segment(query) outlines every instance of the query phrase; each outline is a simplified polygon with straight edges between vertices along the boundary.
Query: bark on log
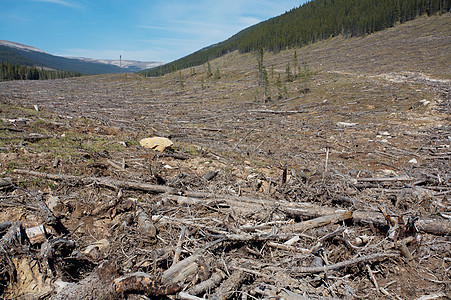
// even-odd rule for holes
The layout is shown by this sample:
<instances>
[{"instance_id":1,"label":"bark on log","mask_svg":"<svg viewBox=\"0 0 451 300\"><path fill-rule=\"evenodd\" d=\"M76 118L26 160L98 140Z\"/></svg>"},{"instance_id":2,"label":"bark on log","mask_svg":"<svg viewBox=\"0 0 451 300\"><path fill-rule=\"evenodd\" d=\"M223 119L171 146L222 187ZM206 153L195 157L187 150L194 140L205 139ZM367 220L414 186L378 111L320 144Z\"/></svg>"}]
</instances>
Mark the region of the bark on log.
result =
<instances>
[{"instance_id":1,"label":"bark on log","mask_svg":"<svg viewBox=\"0 0 451 300\"><path fill-rule=\"evenodd\" d=\"M67 283L61 290L57 290L57 294L49 298L52 300L79 299L97 300L120 299L124 298L114 290L112 282L114 278L118 276L116 267L111 263L105 262L91 272L89 276L76 283Z\"/></svg>"},{"instance_id":2,"label":"bark on log","mask_svg":"<svg viewBox=\"0 0 451 300\"><path fill-rule=\"evenodd\" d=\"M12 183L11 178L0 178L0 190L3 189L4 189L8 188L12 186Z\"/></svg>"},{"instance_id":3,"label":"bark on log","mask_svg":"<svg viewBox=\"0 0 451 300\"><path fill-rule=\"evenodd\" d=\"M451 220L440 217L435 218L437 219L427 218L422 218L418 220L415 224L416 228L421 231L433 234L440 235L450 235L451 233Z\"/></svg>"},{"instance_id":4,"label":"bark on log","mask_svg":"<svg viewBox=\"0 0 451 300\"><path fill-rule=\"evenodd\" d=\"M10 226L8 230L5 234L0 240L0 249L3 249L10 254L18 251L21 247L23 243L23 237L22 232L23 234L22 226L21 222L17 221Z\"/></svg>"},{"instance_id":5,"label":"bark on log","mask_svg":"<svg viewBox=\"0 0 451 300\"><path fill-rule=\"evenodd\" d=\"M178 190L170 187L150 184L142 182L132 181L115 180L111 178L107 177L83 177L71 175L64 175L45 173L33 171L19 169L15 169L13 172L17 174L27 175L45 178L48 179L53 180L76 181L86 185L94 183L103 186L115 188L138 190L159 193L167 193L174 194L178 193Z\"/></svg>"},{"instance_id":6,"label":"bark on log","mask_svg":"<svg viewBox=\"0 0 451 300\"><path fill-rule=\"evenodd\" d=\"M231 276L224 281L218 289L210 298L210 299L219 300L225 300L231 298L235 292L239 290L239 288L244 281L246 281L249 275L246 273L242 271L235 271Z\"/></svg>"},{"instance_id":7,"label":"bark on log","mask_svg":"<svg viewBox=\"0 0 451 300\"><path fill-rule=\"evenodd\" d=\"M162 278L166 284L174 284L180 282L184 280L188 277L196 273L199 266L196 261L200 258L199 252L183 260L172 266L167 270L163 273Z\"/></svg>"},{"instance_id":8,"label":"bark on log","mask_svg":"<svg viewBox=\"0 0 451 300\"><path fill-rule=\"evenodd\" d=\"M334 214L323 216L302 222L293 224L293 225L282 228L283 231L296 232L304 231L308 229L315 228L332 224L347 220L352 218L352 211L339 211Z\"/></svg>"},{"instance_id":9,"label":"bark on log","mask_svg":"<svg viewBox=\"0 0 451 300\"><path fill-rule=\"evenodd\" d=\"M220 283L226 276L224 272L218 269L209 279L202 282L188 289L187 293L193 295L199 295L204 293L217 287Z\"/></svg>"},{"instance_id":10,"label":"bark on log","mask_svg":"<svg viewBox=\"0 0 451 300\"><path fill-rule=\"evenodd\" d=\"M204 298L200 298L196 296L192 295L188 294L190 293L181 292L177 294L177 299L184 300L204 300Z\"/></svg>"},{"instance_id":11,"label":"bark on log","mask_svg":"<svg viewBox=\"0 0 451 300\"><path fill-rule=\"evenodd\" d=\"M116 279L115 279L113 283L114 289L118 295L122 295L128 293L138 293L143 294L149 297L155 297L169 295L174 294L181 289L177 284L164 284L150 275L146 273L142 272L137 272L135 273L129 274Z\"/></svg>"},{"instance_id":12,"label":"bark on log","mask_svg":"<svg viewBox=\"0 0 451 300\"><path fill-rule=\"evenodd\" d=\"M149 192L160 193L166 193L176 195L183 195L194 198L210 198L223 200L231 206L235 204L239 205L244 203L248 206L253 207L262 207L262 203L266 204L269 206L274 206L274 201L244 197L224 195L216 195L211 193L183 191L170 187L133 181L125 181L102 177L103 178L82 177L70 175L59 175L18 169L14 169L13 173L41 177L54 180L61 180L78 181L84 184L96 183L104 186L116 188L140 190ZM294 216L304 218L317 218L322 216L331 215L337 212L337 209L329 207L324 207L311 204L303 204L283 202L278 203L280 210L290 216ZM451 235L451 221L442 219L423 218L417 221L417 228L423 232L440 235ZM387 225L384 216L380 212L360 211L354 211L352 218L354 222L361 223L371 223L377 226L383 226ZM395 178L399 180L404 178ZM381 178L385 180L388 178Z\"/></svg>"},{"instance_id":13,"label":"bark on log","mask_svg":"<svg viewBox=\"0 0 451 300\"><path fill-rule=\"evenodd\" d=\"M353 259L334 264L320 267L305 267L295 268L292 272L299 273L320 273L342 268L347 266L356 264L361 262L372 261L383 259L391 257L396 257L400 255L399 253L377 253L371 255L360 257Z\"/></svg>"},{"instance_id":14,"label":"bark on log","mask_svg":"<svg viewBox=\"0 0 451 300\"><path fill-rule=\"evenodd\" d=\"M12 224L12 223L8 221L3 221L5 222L1 222L0 225L0 233L1 233L9 229L9 228Z\"/></svg>"},{"instance_id":15,"label":"bark on log","mask_svg":"<svg viewBox=\"0 0 451 300\"><path fill-rule=\"evenodd\" d=\"M137 206L136 209L136 215L138 222L137 222L143 233L147 234L150 238L154 238L156 235L156 228L151 220L141 207Z\"/></svg>"},{"instance_id":16,"label":"bark on log","mask_svg":"<svg viewBox=\"0 0 451 300\"><path fill-rule=\"evenodd\" d=\"M27 236L29 240L32 245L39 243L43 243L46 239L46 231L44 226L43 225L39 225L31 228L27 228L25 231Z\"/></svg>"},{"instance_id":17,"label":"bark on log","mask_svg":"<svg viewBox=\"0 0 451 300\"><path fill-rule=\"evenodd\" d=\"M308 204L292 204L288 203L287 205L282 204L280 208L283 212L292 217L309 218L316 218L324 215L333 214L336 210L335 208L325 207ZM419 219L415 224L418 230L422 232L438 235L451 235L451 220L439 217L435 218L425 217ZM376 226L388 226L387 222L383 214L379 212L357 210L352 212L352 218L353 222L363 224L372 224Z\"/></svg>"}]
</instances>

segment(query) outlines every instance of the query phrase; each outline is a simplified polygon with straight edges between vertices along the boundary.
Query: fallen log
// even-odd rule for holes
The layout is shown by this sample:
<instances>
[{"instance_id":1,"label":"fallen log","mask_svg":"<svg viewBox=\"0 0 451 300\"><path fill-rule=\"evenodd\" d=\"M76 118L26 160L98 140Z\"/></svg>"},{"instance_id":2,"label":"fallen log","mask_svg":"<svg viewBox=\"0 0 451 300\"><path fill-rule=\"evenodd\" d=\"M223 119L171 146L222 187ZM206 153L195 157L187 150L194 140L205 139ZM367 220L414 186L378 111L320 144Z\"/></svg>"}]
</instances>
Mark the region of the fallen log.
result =
<instances>
[{"instance_id":1,"label":"fallen log","mask_svg":"<svg viewBox=\"0 0 451 300\"><path fill-rule=\"evenodd\" d=\"M197 253L177 263L164 272L162 276L163 279L166 284L175 284L183 281L187 278L195 274L199 267L197 260L200 259L200 253Z\"/></svg>"},{"instance_id":2,"label":"fallen log","mask_svg":"<svg viewBox=\"0 0 451 300\"><path fill-rule=\"evenodd\" d=\"M23 236L23 230L21 222L17 221L11 224L8 230L0 240L0 249L3 249L3 252L8 253L12 252L12 253L16 252L22 248Z\"/></svg>"},{"instance_id":3,"label":"fallen log","mask_svg":"<svg viewBox=\"0 0 451 300\"><path fill-rule=\"evenodd\" d=\"M315 228L332 224L347 220L352 218L352 211L347 211L341 210L343 211L338 211L330 215L322 216L312 219L298 223L293 224L289 226L282 228L283 231L296 232L300 232L309 229Z\"/></svg>"},{"instance_id":4,"label":"fallen log","mask_svg":"<svg viewBox=\"0 0 451 300\"><path fill-rule=\"evenodd\" d=\"M17 174L27 175L39 177L52 180L75 181L87 185L94 183L103 186L119 189L119 188L145 191L159 193L167 193L174 194L178 193L178 190L170 187L134 181L129 181L117 180L107 177L85 177L70 175L52 174L26 170L20 169L16 169L12 171Z\"/></svg>"},{"instance_id":5,"label":"fallen log","mask_svg":"<svg viewBox=\"0 0 451 300\"><path fill-rule=\"evenodd\" d=\"M226 276L224 272L218 269L217 269L215 273L213 273L211 277L208 279L188 289L187 293L191 295L200 295L208 291L213 289L219 285L220 283Z\"/></svg>"},{"instance_id":6,"label":"fallen log","mask_svg":"<svg viewBox=\"0 0 451 300\"><path fill-rule=\"evenodd\" d=\"M233 272L220 286L217 290L210 298L210 299L219 300L223 300L227 299L232 298L232 295L237 291L238 291L242 283L248 279L248 274L242 271L236 270L238 271Z\"/></svg>"},{"instance_id":7,"label":"fallen log","mask_svg":"<svg viewBox=\"0 0 451 300\"><path fill-rule=\"evenodd\" d=\"M302 267L296 268L291 271L294 273L309 273L311 274L325 272L338 269L363 262L373 261L392 257L396 257L400 256L400 253L377 253L370 255L364 256L334 264L325 266L317 267Z\"/></svg>"},{"instance_id":8,"label":"fallen log","mask_svg":"<svg viewBox=\"0 0 451 300\"><path fill-rule=\"evenodd\" d=\"M0 178L0 190L3 189L9 188L9 187L13 186L11 179L12 178Z\"/></svg>"},{"instance_id":9,"label":"fallen log","mask_svg":"<svg viewBox=\"0 0 451 300\"><path fill-rule=\"evenodd\" d=\"M450 219L446 219L439 217L436 218L438 219L426 218L422 218L416 221L415 223L415 227L420 231L421 231L438 235L450 235L451 233L451 221Z\"/></svg>"},{"instance_id":10,"label":"fallen log","mask_svg":"<svg viewBox=\"0 0 451 300\"><path fill-rule=\"evenodd\" d=\"M12 224L12 223L8 221L3 221L5 222L1 222L0 225L0 233L2 233L4 231L8 230L9 228Z\"/></svg>"},{"instance_id":11,"label":"fallen log","mask_svg":"<svg viewBox=\"0 0 451 300\"><path fill-rule=\"evenodd\" d=\"M55 289L57 293L49 298L52 300L79 299L105 300L110 299L123 299L119 293L115 291L112 284L113 280L118 274L116 267L111 262L105 262L100 265L90 273L87 277L76 283L62 283L59 288Z\"/></svg>"},{"instance_id":12,"label":"fallen log","mask_svg":"<svg viewBox=\"0 0 451 300\"><path fill-rule=\"evenodd\" d=\"M156 193L165 193L175 195L183 195L193 198L212 198L212 201L224 201L231 206L235 204L246 203L249 209L262 208L262 204L273 208L276 204L280 210L289 216L303 218L316 218L334 214L339 210L335 208L320 206L308 203L275 202L270 200L236 196L224 195L201 192L184 191L174 188L166 186L150 184L142 182L117 180L111 178L105 177L98 178L94 177L84 177L69 175L63 175L44 173L19 169L14 169L13 173L40 177L53 180L60 180L77 181L86 184L94 183L108 187L146 191ZM439 235L451 235L451 220L441 219L435 219L430 218L422 218L417 221L417 229L423 232ZM377 226L387 226L386 221L382 213L378 212L356 210L352 212L352 220L357 223L366 224L372 223ZM395 178L398 180L408 178ZM389 178L381 178L385 180Z\"/></svg>"},{"instance_id":13,"label":"fallen log","mask_svg":"<svg viewBox=\"0 0 451 300\"><path fill-rule=\"evenodd\" d=\"M141 229L143 233L144 233L151 238L154 238L156 235L156 228L153 223L152 221L145 212L140 206L136 206L136 217L138 221L138 225Z\"/></svg>"},{"instance_id":14,"label":"fallen log","mask_svg":"<svg viewBox=\"0 0 451 300\"><path fill-rule=\"evenodd\" d=\"M318 206L311 204L303 204L305 203L298 204L288 203L286 204L281 204L279 208L281 211L292 217L305 218L317 218L326 215L333 215L338 209L322 206ZM451 220L440 217L435 218L427 217L423 217L416 221L415 225L418 230L422 232L438 235L451 235ZM381 212L367 211L356 210L352 212L352 218L353 222L363 224L372 224L376 226L388 226L387 222L384 216Z\"/></svg>"},{"instance_id":15,"label":"fallen log","mask_svg":"<svg viewBox=\"0 0 451 300\"><path fill-rule=\"evenodd\" d=\"M163 272L162 277L164 284L174 284L184 280L189 276L197 272L202 263L198 261L202 258L201 254L203 254L205 250L225 240L224 238L220 238L210 243L205 245L201 248L195 251L190 257L186 258L171 266L170 268Z\"/></svg>"},{"instance_id":16,"label":"fallen log","mask_svg":"<svg viewBox=\"0 0 451 300\"><path fill-rule=\"evenodd\" d=\"M419 179L406 176L399 176L397 177L382 177L364 178L354 178L355 181L362 182L383 182L402 181L414 181Z\"/></svg>"},{"instance_id":17,"label":"fallen log","mask_svg":"<svg viewBox=\"0 0 451 300\"><path fill-rule=\"evenodd\" d=\"M156 297L169 295L177 293L180 289L180 286L176 284L164 284L155 278L148 274L143 272L137 272L126 275L119 278L115 279L113 283L114 289L118 295L123 295L127 293L138 293L146 295L148 297Z\"/></svg>"},{"instance_id":18,"label":"fallen log","mask_svg":"<svg viewBox=\"0 0 451 300\"><path fill-rule=\"evenodd\" d=\"M298 110L294 111L283 111L269 110L255 109L251 109L253 110L248 110L248 112L260 113L277 114L295 114L306 113L310 111L302 111Z\"/></svg>"}]
</instances>

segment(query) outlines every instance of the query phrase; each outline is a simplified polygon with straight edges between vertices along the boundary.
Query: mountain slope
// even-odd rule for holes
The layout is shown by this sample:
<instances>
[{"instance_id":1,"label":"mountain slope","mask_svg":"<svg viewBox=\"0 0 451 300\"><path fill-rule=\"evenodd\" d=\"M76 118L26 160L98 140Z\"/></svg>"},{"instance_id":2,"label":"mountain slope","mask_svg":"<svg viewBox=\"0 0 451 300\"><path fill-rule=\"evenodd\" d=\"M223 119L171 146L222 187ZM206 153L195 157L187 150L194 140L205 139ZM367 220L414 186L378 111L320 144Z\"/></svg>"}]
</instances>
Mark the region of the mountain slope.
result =
<instances>
[{"instance_id":1,"label":"mountain slope","mask_svg":"<svg viewBox=\"0 0 451 300\"><path fill-rule=\"evenodd\" d=\"M0 61L22 65L42 67L56 70L77 72L90 75L94 74L117 73L122 71L129 72L135 72L160 65L162 64L158 62L144 62L128 60L121 61L104 59L99 60L88 58L71 58L52 55L34 47L4 40L0 40Z\"/></svg>"},{"instance_id":2,"label":"mountain slope","mask_svg":"<svg viewBox=\"0 0 451 300\"><path fill-rule=\"evenodd\" d=\"M69 71L78 72L90 75L94 74L111 73L120 73L120 67L105 64L88 62L76 59L72 59L56 56L43 52L26 49L22 49L0 45L0 60L2 61L14 63L22 65L35 66L65 71Z\"/></svg>"},{"instance_id":3,"label":"mountain slope","mask_svg":"<svg viewBox=\"0 0 451 300\"><path fill-rule=\"evenodd\" d=\"M141 73L147 76L156 76L168 73L175 69L181 69L202 64L210 60L235 50L242 52L248 52L256 50L262 47L268 50L276 52L287 48L303 46L307 44L340 35L347 36L359 36L375 32L416 18L425 14L431 15L440 12L447 12L451 7L451 0L419 0L415 1L407 0L315 0L307 3L282 15L257 24L242 31L222 42L200 50L176 61Z\"/></svg>"}]
</instances>

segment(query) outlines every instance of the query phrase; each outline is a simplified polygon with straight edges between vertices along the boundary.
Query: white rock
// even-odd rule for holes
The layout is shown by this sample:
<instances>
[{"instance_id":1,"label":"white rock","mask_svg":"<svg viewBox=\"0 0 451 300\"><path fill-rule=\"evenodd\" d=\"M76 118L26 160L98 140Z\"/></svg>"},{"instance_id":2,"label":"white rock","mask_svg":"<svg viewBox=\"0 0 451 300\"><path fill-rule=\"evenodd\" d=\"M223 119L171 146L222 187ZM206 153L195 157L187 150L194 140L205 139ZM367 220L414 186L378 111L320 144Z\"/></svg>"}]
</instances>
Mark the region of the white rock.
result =
<instances>
[{"instance_id":1,"label":"white rock","mask_svg":"<svg viewBox=\"0 0 451 300\"><path fill-rule=\"evenodd\" d=\"M417 158L414 158L408 161L408 162L412 164L417 164L418 163L416 159Z\"/></svg>"},{"instance_id":2,"label":"white rock","mask_svg":"<svg viewBox=\"0 0 451 300\"><path fill-rule=\"evenodd\" d=\"M162 152L167 148L173 146L173 142L170 140L166 138L162 137L153 137L149 138L145 138L139 141L140 145L146 148L148 148L153 149L157 151Z\"/></svg>"},{"instance_id":3,"label":"white rock","mask_svg":"<svg viewBox=\"0 0 451 300\"><path fill-rule=\"evenodd\" d=\"M420 103L422 103L423 106L428 106L426 105L430 104L430 101L429 101L425 99L421 100Z\"/></svg>"},{"instance_id":4,"label":"white rock","mask_svg":"<svg viewBox=\"0 0 451 300\"><path fill-rule=\"evenodd\" d=\"M342 127L353 127L357 125L358 125L358 123L354 123L342 122L337 122L337 124L336 122L337 126Z\"/></svg>"}]
</instances>

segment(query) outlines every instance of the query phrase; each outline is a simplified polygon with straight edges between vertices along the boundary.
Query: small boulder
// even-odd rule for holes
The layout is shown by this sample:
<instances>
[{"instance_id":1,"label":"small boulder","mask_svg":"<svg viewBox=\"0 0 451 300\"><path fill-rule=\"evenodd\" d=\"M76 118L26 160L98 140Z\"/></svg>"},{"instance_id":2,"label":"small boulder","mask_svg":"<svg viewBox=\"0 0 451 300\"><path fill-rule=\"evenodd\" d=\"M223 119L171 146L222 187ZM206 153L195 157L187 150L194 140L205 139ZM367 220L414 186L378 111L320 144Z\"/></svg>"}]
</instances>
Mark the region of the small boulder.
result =
<instances>
[{"instance_id":1,"label":"small boulder","mask_svg":"<svg viewBox=\"0 0 451 300\"><path fill-rule=\"evenodd\" d=\"M152 137L150 138L145 138L140 140L140 145L146 148L152 149L160 152L164 152L165 150L166 149L172 146L173 146L173 142L167 138L161 137Z\"/></svg>"}]
</instances>

